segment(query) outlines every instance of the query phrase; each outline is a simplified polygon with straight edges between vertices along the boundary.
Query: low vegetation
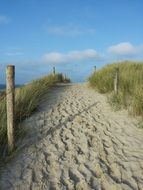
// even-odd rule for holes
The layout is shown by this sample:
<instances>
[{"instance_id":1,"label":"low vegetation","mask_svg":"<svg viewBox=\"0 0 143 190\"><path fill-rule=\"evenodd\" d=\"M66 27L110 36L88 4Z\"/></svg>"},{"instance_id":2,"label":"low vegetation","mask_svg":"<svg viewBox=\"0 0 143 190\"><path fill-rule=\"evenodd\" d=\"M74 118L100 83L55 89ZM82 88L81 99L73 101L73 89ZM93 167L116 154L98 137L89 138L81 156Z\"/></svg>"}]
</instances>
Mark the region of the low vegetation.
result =
<instances>
[{"instance_id":1,"label":"low vegetation","mask_svg":"<svg viewBox=\"0 0 143 190\"><path fill-rule=\"evenodd\" d=\"M111 105L117 108L127 108L131 114L143 116L143 62L139 62L123 61L125 62L120 62L106 65L106 66L99 70L95 72L89 77L89 81L91 86L96 88L100 93L109 93L110 95L109 101ZM117 96L113 91L114 81L115 72L116 68L119 68L119 92Z\"/></svg>"},{"instance_id":2,"label":"low vegetation","mask_svg":"<svg viewBox=\"0 0 143 190\"><path fill-rule=\"evenodd\" d=\"M51 75L46 76L39 79L35 80L28 84L16 89L15 101L15 114L16 130L15 128L16 134L18 134L19 124L23 119L30 116L36 109L40 103L41 100L47 91L54 85L59 82L63 82L65 83L70 82L70 79L63 77L63 75L61 74L56 74L55 76ZM3 91L0 101L0 155L5 146L7 141L6 130L6 105L5 94Z\"/></svg>"}]
</instances>

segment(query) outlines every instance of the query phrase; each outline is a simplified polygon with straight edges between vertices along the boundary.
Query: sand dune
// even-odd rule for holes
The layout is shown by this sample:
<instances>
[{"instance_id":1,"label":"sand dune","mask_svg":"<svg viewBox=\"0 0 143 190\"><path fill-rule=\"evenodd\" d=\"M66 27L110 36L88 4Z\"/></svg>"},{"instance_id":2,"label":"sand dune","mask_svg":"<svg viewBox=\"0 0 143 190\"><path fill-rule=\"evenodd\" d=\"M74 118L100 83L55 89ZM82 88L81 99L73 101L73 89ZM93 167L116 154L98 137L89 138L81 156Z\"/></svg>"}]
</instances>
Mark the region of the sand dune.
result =
<instances>
[{"instance_id":1,"label":"sand dune","mask_svg":"<svg viewBox=\"0 0 143 190\"><path fill-rule=\"evenodd\" d=\"M23 126L28 132L24 139L16 144L19 146L17 153L7 165L2 169L0 179L0 189L5 190L75 190L86 190L90 189L97 190L143 190L143 129L136 128L137 123L136 119L130 118L126 111L113 112L108 104L107 105L106 97L85 86L87 85L75 84L76 85L59 86L53 89L44 99L38 111L25 121L23 122Z\"/></svg>"}]
</instances>

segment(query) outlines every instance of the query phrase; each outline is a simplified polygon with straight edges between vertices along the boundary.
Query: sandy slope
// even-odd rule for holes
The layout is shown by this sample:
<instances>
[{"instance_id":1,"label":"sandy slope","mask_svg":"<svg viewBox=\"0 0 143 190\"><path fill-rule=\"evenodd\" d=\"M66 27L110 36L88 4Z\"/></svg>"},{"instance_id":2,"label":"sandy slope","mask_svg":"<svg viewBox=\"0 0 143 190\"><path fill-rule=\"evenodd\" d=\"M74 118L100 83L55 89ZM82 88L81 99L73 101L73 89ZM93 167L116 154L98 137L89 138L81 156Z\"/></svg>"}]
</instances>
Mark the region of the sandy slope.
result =
<instances>
[{"instance_id":1,"label":"sandy slope","mask_svg":"<svg viewBox=\"0 0 143 190\"><path fill-rule=\"evenodd\" d=\"M143 190L143 130L136 127L137 121L134 119L129 117L126 111L112 112L109 106L106 102L105 96L99 94L93 90L89 89L84 85L72 85L68 86L63 86L53 89L46 98L41 105L38 112L24 122L23 127L29 130L28 135L20 143L18 156L12 159L10 163L3 169L0 179L0 189L5 190L11 189L18 190L74 190L72 189L83 190L93 189L96 190Z\"/></svg>"}]
</instances>

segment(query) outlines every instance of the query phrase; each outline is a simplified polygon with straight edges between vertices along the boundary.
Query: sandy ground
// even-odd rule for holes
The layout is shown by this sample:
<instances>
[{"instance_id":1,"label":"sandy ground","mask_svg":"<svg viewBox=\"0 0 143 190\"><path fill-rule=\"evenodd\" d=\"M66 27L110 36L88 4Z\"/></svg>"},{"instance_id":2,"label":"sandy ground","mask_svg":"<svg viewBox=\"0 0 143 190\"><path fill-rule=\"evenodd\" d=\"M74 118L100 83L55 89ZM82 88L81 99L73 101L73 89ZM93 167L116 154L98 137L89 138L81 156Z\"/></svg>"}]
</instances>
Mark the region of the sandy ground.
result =
<instances>
[{"instance_id":1,"label":"sandy ground","mask_svg":"<svg viewBox=\"0 0 143 190\"><path fill-rule=\"evenodd\" d=\"M90 189L97 190L143 190L143 129L137 128L137 121L134 119L129 117L126 111L113 112L107 102L106 97L83 85L79 84L55 87L47 96L39 108L39 110L23 123L23 127L29 132L19 144L18 154L2 169L0 179L0 189L5 190L75 190L86 190Z\"/></svg>"}]
</instances>

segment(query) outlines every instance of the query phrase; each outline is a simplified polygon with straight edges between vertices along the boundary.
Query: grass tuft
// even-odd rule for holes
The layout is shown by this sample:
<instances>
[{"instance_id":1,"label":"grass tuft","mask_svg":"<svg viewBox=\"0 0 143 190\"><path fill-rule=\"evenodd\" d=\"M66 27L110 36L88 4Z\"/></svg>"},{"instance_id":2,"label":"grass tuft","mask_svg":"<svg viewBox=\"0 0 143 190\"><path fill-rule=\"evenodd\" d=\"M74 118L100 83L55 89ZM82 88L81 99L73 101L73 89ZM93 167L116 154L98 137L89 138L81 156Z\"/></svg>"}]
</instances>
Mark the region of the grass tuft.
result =
<instances>
[{"instance_id":1,"label":"grass tuft","mask_svg":"<svg viewBox=\"0 0 143 190\"><path fill-rule=\"evenodd\" d=\"M36 110L42 99L45 94L52 86L59 82L67 82L62 76L62 74L56 74L55 76L51 75L46 76L39 79L35 80L28 84L16 89L15 92L15 124L16 122L15 129L15 133L16 135L19 134L18 131L19 127L18 127L20 122L24 119L28 117ZM4 97L0 99L0 154L1 154L5 146L7 141L7 137L6 132L7 134L6 121L6 97L5 99Z\"/></svg>"},{"instance_id":2,"label":"grass tuft","mask_svg":"<svg viewBox=\"0 0 143 190\"><path fill-rule=\"evenodd\" d=\"M100 93L109 93L110 95L109 100L110 104L118 109L122 108L126 108L130 110L130 112L134 115L143 116L143 62L139 62L123 61L125 62L120 62L106 65L106 66L92 74L89 78L89 81L91 86L96 88ZM114 85L114 81L115 69L119 67L119 93L120 94L116 95L113 93Z\"/></svg>"}]
</instances>

